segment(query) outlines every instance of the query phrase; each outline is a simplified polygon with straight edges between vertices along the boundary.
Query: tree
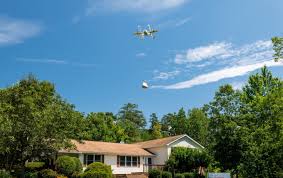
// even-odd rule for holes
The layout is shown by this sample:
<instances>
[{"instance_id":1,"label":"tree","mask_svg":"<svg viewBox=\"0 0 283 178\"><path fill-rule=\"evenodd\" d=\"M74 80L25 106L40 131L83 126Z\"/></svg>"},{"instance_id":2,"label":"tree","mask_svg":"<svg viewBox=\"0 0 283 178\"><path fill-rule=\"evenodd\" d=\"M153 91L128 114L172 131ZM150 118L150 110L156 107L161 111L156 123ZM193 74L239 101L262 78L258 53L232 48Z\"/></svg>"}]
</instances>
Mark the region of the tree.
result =
<instances>
[{"instance_id":1,"label":"tree","mask_svg":"<svg viewBox=\"0 0 283 178\"><path fill-rule=\"evenodd\" d=\"M32 159L45 157L50 158L60 149L66 147L72 147L68 139L71 138L80 138L80 129L79 127L83 117L80 113L74 110L74 106L63 100L56 92L53 84L46 81L39 81L34 76L30 75L17 83L9 87L0 90L0 136L0 166L10 170L16 165L23 167L25 162Z\"/></svg>"},{"instance_id":2,"label":"tree","mask_svg":"<svg viewBox=\"0 0 283 178\"><path fill-rule=\"evenodd\" d=\"M107 113L99 112L97 113L89 113L86 118L85 121L85 126L83 126L87 129L85 130L84 135L85 139L90 140L102 141L109 142L118 142L123 141L127 139L127 137L124 132L124 129L120 127L121 126L115 124L115 119L116 119L113 113Z\"/></svg>"},{"instance_id":3,"label":"tree","mask_svg":"<svg viewBox=\"0 0 283 178\"><path fill-rule=\"evenodd\" d=\"M162 138L161 125L158 119L158 118L155 113L152 113L150 117L150 125L151 123L150 127L149 132L151 136L151 139L155 139Z\"/></svg>"},{"instance_id":4,"label":"tree","mask_svg":"<svg viewBox=\"0 0 283 178\"><path fill-rule=\"evenodd\" d=\"M220 162L223 170L233 170L238 173L238 166L240 162L243 155L243 151L245 147L245 137L243 136L245 132L245 127L241 125L240 118L240 110L242 106L241 100L240 99L242 94L238 91L234 91L231 85L224 85L219 88L214 97L213 101L204 107L206 112L210 119L209 128L209 138L210 142L209 149L216 161Z\"/></svg>"},{"instance_id":5,"label":"tree","mask_svg":"<svg viewBox=\"0 0 283 178\"><path fill-rule=\"evenodd\" d=\"M209 121L204 112L200 109L194 108L189 112L187 128L187 132L186 133L195 140L201 144L205 146L208 144L208 138L207 140L208 132L208 127Z\"/></svg>"},{"instance_id":6,"label":"tree","mask_svg":"<svg viewBox=\"0 0 283 178\"><path fill-rule=\"evenodd\" d=\"M276 62L283 58L283 37L273 37L272 40L273 45L273 49L275 53L273 56L274 56L274 59Z\"/></svg>"},{"instance_id":7,"label":"tree","mask_svg":"<svg viewBox=\"0 0 283 178\"><path fill-rule=\"evenodd\" d=\"M119 111L117 115L117 124L122 127L125 131L125 133L128 137L128 139L124 141L129 142L139 141L141 138L141 132L144 128L146 124L146 121L144 116L142 112L138 109L138 105L130 103L126 104L119 110Z\"/></svg>"}]
</instances>

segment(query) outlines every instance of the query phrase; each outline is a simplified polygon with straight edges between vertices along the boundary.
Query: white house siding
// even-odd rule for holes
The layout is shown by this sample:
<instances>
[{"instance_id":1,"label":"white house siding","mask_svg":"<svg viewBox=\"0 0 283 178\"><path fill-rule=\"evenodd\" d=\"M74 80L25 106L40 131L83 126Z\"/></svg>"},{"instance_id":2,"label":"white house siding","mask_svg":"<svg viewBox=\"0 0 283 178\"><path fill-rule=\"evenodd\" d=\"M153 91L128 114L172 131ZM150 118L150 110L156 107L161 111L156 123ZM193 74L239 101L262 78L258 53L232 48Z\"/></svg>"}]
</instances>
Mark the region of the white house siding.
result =
<instances>
[{"instance_id":1,"label":"white house siding","mask_svg":"<svg viewBox=\"0 0 283 178\"><path fill-rule=\"evenodd\" d=\"M108 165L112 165L111 166L113 173L114 174L129 174L139 172L143 172L143 163L144 165L143 157L140 157L140 167L117 167L117 156L111 155L105 155L104 158L104 163Z\"/></svg>"},{"instance_id":2,"label":"white house siding","mask_svg":"<svg viewBox=\"0 0 283 178\"><path fill-rule=\"evenodd\" d=\"M172 143L168 146L168 157L169 157L171 153L172 147L179 147L194 148L192 149L197 148L201 148L193 142L193 141L186 137L184 137Z\"/></svg>"},{"instance_id":3,"label":"white house siding","mask_svg":"<svg viewBox=\"0 0 283 178\"><path fill-rule=\"evenodd\" d=\"M152 164L155 165L164 165L165 163L168 159L168 151L167 146L162 146L164 147L156 147L147 149L147 150L155 155L156 156L152 158Z\"/></svg>"}]
</instances>

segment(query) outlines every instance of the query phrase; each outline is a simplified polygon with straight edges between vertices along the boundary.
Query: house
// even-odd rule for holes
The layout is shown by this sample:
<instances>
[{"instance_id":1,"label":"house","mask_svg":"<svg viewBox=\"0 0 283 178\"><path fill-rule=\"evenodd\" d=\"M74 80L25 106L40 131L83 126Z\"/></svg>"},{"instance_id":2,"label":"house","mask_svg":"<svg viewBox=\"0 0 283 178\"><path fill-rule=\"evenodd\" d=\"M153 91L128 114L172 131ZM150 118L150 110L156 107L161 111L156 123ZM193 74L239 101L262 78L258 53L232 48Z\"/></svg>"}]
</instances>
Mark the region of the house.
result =
<instances>
[{"instance_id":1,"label":"house","mask_svg":"<svg viewBox=\"0 0 283 178\"><path fill-rule=\"evenodd\" d=\"M63 150L59 151L59 155L62 154L66 155L75 156L79 158L84 167L94 162L102 162L108 165L111 165L114 174L129 174L143 172L147 172L150 168L155 167L160 167L164 166L170 155L173 147L184 147L200 149L205 148L187 135L179 135L175 136L158 139L130 144L119 143L115 143L92 141L78 141L72 140L72 143L77 147L73 150Z\"/></svg>"}]
</instances>

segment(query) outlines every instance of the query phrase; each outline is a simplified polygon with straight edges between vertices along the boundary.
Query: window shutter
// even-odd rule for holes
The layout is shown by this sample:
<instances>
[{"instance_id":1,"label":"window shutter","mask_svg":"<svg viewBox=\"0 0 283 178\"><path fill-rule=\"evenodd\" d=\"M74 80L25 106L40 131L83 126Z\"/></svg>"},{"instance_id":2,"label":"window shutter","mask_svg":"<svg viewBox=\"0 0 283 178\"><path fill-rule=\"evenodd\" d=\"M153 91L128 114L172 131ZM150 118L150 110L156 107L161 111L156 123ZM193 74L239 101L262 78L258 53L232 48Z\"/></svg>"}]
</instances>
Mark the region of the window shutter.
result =
<instances>
[{"instance_id":1,"label":"window shutter","mask_svg":"<svg viewBox=\"0 0 283 178\"><path fill-rule=\"evenodd\" d=\"M117 159L117 167L120 167L120 156L118 154Z\"/></svg>"},{"instance_id":2,"label":"window shutter","mask_svg":"<svg viewBox=\"0 0 283 178\"><path fill-rule=\"evenodd\" d=\"M140 167L140 158L139 155L137 159L139 160L137 160L138 162L138 167Z\"/></svg>"},{"instance_id":3,"label":"window shutter","mask_svg":"<svg viewBox=\"0 0 283 178\"><path fill-rule=\"evenodd\" d=\"M102 163L104 163L104 155L102 155Z\"/></svg>"},{"instance_id":4,"label":"window shutter","mask_svg":"<svg viewBox=\"0 0 283 178\"><path fill-rule=\"evenodd\" d=\"M87 156L88 155L84 154L83 164L86 165L86 160Z\"/></svg>"}]
</instances>

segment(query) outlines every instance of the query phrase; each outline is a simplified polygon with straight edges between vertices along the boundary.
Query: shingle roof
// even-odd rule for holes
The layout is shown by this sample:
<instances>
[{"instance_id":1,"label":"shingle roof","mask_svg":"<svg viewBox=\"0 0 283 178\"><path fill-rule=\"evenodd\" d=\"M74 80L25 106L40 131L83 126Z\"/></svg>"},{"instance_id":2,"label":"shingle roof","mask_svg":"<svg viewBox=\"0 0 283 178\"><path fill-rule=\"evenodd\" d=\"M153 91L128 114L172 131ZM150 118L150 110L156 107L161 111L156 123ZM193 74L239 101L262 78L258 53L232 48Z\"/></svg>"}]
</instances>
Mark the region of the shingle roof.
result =
<instances>
[{"instance_id":1,"label":"shingle roof","mask_svg":"<svg viewBox=\"0 0 283 178\"><path fill-rule=\"evenodd\" d=\"M159 139L151 140L142 142L134 143L137 145L141 146L141 147L146 149L147 148L160 147L168 144L176 140L185 136L187 135L176 135L178 136L173 136Z\"/></svg>"},{"instance_id":2,"label":"shingle roof","mask_svg":"<svg viewBox=\"0 0 283 178\"><path fill-rule=\"evenodd\" d=\"M75 140L72 140L72 142L76 147L76 149L74 150L62 150L58 152L65 153L94 153L105 154L122 155L141 156L155 156L138 145L136 144L129 144L111 143L107 142L89 141L83 141L79 142Z\"/></svg>"}]
</instances>

